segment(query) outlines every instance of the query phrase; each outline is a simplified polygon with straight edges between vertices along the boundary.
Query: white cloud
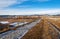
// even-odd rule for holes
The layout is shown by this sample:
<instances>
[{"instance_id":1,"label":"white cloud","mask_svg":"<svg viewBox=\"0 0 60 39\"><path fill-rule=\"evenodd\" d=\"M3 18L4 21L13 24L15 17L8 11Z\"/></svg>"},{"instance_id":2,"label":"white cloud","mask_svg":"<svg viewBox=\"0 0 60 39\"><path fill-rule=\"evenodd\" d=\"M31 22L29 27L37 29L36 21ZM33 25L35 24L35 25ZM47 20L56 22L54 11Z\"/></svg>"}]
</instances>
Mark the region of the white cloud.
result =
<instances>
[{"instance_id":1,"label":"white cloud","mask_svg":"<svg viewBox=\"0 0 60 39\"><path fill-rule=\"evenodd\" d=\"M60 13L60 9L52 9L48 10L0 10L0 15L25 15L36 14L59 14Z\"/></svg>"},{"instance_id":2,"label":"white cloud","mask_svg":"<svg viewBox=\"0 0 60 39\"><path fill-rule=\"evenodd\" d=\"M26 0L0 0L0 9L6 7L7 7L14 4L19 4L25 1L28 1Z\"/></svg>"},{"instance_id":3,"label":"white cloud","mask_svg":"<svg viewBox=\"0 0 60 39\"><path fill-rule=\"evenodd\" d=\"M13 4L16 3L16 0L0 0L0 8L8 7L8 6Z\"/></svg>"}]
</instances>

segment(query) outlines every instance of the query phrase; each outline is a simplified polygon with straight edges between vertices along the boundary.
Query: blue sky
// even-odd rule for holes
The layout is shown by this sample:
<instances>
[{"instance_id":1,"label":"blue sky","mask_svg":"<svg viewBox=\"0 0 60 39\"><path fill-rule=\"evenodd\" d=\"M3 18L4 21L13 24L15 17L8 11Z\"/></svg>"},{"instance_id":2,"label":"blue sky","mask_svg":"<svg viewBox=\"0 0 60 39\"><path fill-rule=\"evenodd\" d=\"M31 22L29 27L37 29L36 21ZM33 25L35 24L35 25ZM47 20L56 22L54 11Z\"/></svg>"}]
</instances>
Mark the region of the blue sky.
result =
<instances>
[{"instance_id":1,"label":"blue sky","mask_svg":"<svg viewBox=\"0 0 60 39\"><path fill-rule=\"evenodd\" d=\"M22 14L26 15L24 14L52 14L50 13L55 14L56 12L56 14L60 13L60 0L0 0L0 15L4 15L2 14L7 15L5 14L11 15L15 15L13 14L17 15ZM19 14L17 14L17 13L18 13Z\"/></svg>"},{"instance_id":2,"label":"blue sky","mask_svg":"<svg viewBox=\"0 0 60 39\"><path fill-rule=\"evenodd\" d=\"M46 1L42 0L44 1L39 0L41 1L35 0L37 1L33 0L28 0L30 1L25 1L22 3L17 4L19 3L15 4L12 5L8 7L10 8L40 8L38 9L43 8L41 9L45 8L47 9L48 8L60 8L60 0L44 0Z\"/></svg>"}]
</instances>

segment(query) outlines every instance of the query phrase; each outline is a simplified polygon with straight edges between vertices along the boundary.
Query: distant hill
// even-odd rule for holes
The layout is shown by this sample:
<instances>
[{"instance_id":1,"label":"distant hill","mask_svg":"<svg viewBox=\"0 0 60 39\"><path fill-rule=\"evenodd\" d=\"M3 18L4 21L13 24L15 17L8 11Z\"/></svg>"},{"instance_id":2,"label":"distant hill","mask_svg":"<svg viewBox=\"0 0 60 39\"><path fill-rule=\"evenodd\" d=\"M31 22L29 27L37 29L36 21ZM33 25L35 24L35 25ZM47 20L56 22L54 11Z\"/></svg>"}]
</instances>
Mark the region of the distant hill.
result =
<instances>
[{"instance_id":1,"label":"distant hill","mask_svg":"<svg viewBox=\"0 0 60 39\"><path fill-rule=\"evenodd\" d=\"M60 16L60 14L55 14L57 15L52 15L55 16Z\"/></svg>"},{"instance_id":2,"label":"distant hill","mask_svg":"<svg viewBox=\"0 0 60 39\"><path fill-rule=\"evenodd\" d=\"M0 17L4 17L3 18L10 16L8 15L0 15Z\"/></svg>"}]
</instances>

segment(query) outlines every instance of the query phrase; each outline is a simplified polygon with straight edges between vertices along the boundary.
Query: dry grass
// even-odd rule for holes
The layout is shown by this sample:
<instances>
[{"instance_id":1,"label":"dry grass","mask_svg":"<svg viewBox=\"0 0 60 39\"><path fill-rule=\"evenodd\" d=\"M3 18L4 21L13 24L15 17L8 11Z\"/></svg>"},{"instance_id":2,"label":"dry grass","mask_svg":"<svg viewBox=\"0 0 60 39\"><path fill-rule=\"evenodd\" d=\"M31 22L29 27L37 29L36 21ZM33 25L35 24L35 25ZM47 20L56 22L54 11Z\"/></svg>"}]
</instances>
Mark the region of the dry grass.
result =
<instances>
[{"instance_id":1,"label":"dry grass","mask_svg":"<svg viewBox=\"0 0 60 39\"><path fill-rule=\"evenodd\" d=\"M7 21L11 22L31 22L35 20L33 19L12 19Z\"/></svg>"},{"instance_id":2,"label":"dry grass","mask_svg":"<svg viewBox=\"0 0 60 39\"><path fill-rule=\"evenodd\" d=\"M41 18L48 20L46 21L50 21L52 24L56 25L56 27L60 28L60 16L45 16Z\"/></svg>"},{"instance_id":3,"label":"dry grass","mask_svg":"<svg viewBox=\"0 0 60 39\"><path fill-rule=\"evenodd\" d=\"M60 30L60 18L58 17L59 18L55 17L50 16L52 17L41 16L43 17L41 19L43 20L41 21L34 27L27 32L29 33L25 33L27 34L21 38L24 39L52 39L51 35L49 33L49 28L50 24L49 26L48 22L49 21L55 25L57 25L56 28L57 26ZM11 19L7 21L12 22L18 22L16 21L21 22L31 22L37 19ZM53 28L51 28L51 31L54 32ZM51 18L52 18L52 19L51 20ZM55 37L55 39L56 39L56 38Z\"/></svg>"},{"instance_id":4,"label":"dry grass","mask_svg":"<svg viewBox=\"0 0 60 39\"><path fill-rule=\"evenodd\" d=\"M9 21L10 23L13 22L31 22L35 20L36 19L23 19L25 18L21 19L5 19L7 18L3 19L5 18L0 18L0 21Z\"/></svg>"},{"instance_id":5,"label":"dry grass","mask_svg":"<svg viewBox=\"0 0 60 39\"><path fill-rule=\"evenodd\" d=\"M56 17L57 20L55 22L55 19L48 19L53 17L44 17L46 16L42 17L43 20L38 24L30 30L29 29L28 33L26 33L25 37L24 35L22 39L52 39L52 36L51 36L52 32L51 34L49 34L50 32L49 31L53 32L53 33L57 33L55 32L53 28L49 27L51 25L48 24L48 20L55 25L57 25L57 27L59 27L60 29L59 25L60 27L60 24L57 22L59 22L57 18ZM54 39L57 39L57 35L56 37L57 34L55 34L55 35Z\"/></svg>"},{"instance_id":6,"label":"dry grass","mask_svg":"<svg viewBox=\"0 0 60 39\"><path fill-rule=\"evenodd\" d=\"M56 25L56 27L60 28L60 18L51 18L53 19L48 19L52 24Z\"/></svg>"},{"instance_id":7,"label":"dry grass","mask_svg":"<svg viewBox=\"0 0 60 39\"><path fill-rule=\"evenodd\" d=\"M43 28L42 30L43 22L42 21L30 30L29 31L22 39L42 39L42 34Z\"/></svg>"}]
</instances>

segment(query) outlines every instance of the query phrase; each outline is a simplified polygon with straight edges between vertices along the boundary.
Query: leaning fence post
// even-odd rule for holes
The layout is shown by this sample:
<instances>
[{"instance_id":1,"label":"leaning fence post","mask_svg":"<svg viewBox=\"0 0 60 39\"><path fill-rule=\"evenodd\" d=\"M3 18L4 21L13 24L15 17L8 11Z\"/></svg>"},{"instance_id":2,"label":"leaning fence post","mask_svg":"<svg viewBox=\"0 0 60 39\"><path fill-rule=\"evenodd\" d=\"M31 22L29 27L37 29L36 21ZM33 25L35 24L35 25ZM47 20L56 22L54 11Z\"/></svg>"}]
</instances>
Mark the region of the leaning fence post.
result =
<instances>
[{"instance_id":1,"label":"leaning fence post","mask_svg":"<svg viewBox=\"0 0 60 39\"><path fill-rule=\"evenodd\" d=\"M60 39L60 33L59 31L58 38L59 39Z\"/></svg>"}]
</instances>

